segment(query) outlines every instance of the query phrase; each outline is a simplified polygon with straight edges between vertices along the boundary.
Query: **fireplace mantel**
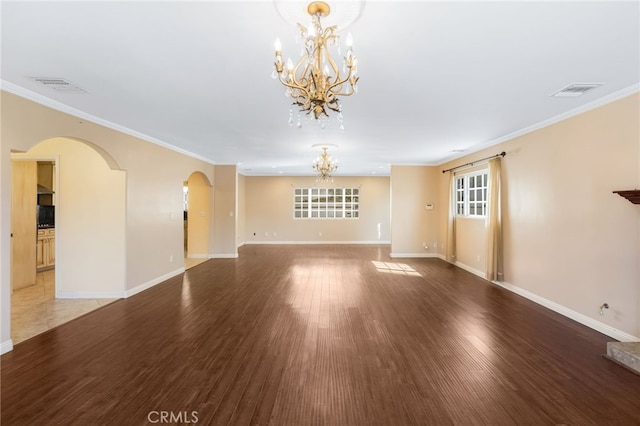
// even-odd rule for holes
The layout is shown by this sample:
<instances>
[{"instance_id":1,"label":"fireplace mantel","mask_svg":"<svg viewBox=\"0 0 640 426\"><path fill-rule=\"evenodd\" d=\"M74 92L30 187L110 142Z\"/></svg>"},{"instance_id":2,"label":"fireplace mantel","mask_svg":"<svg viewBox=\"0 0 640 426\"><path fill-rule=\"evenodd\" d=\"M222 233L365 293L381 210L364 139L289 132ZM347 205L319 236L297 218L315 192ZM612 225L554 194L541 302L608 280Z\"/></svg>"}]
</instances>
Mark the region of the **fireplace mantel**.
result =
<instances>
[{"instance_id":1,"label":"fireplace mantel","mask_svg":"<svg viewBox=\"0 0 640 426\"><path fill-rule=\"evenodd\" d=\"M613 191L613 193L616 193L621 196L625 198L634 204L640 204L640 190L636 189L632 190L625 190Z\"/></svg>"}]
</instances>

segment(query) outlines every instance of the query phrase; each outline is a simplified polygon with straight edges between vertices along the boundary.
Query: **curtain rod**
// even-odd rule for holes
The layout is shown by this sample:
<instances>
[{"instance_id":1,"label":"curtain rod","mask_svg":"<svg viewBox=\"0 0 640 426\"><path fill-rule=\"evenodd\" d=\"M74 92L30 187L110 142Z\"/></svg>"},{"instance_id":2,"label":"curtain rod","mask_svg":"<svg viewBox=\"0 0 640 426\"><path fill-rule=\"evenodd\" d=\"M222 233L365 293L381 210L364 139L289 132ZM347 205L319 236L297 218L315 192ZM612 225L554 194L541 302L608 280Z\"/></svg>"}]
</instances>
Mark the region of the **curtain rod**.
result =
<instances>
[{"instance_id":1,"label":"curtain rod","mask_svg":"<svg viewBox=\"0 0 640 426\"><path fill-rule=\"evenodd\" d=\"M472 166L476 163L486 160L498 157L502 157L506 156L506 151L505 153L504 151L499 154L477 160L458 166L445 170L442 171L442 173L447 173L445 172L451 171L464 167L468 166Z\"/></svg>"}]
</instances>

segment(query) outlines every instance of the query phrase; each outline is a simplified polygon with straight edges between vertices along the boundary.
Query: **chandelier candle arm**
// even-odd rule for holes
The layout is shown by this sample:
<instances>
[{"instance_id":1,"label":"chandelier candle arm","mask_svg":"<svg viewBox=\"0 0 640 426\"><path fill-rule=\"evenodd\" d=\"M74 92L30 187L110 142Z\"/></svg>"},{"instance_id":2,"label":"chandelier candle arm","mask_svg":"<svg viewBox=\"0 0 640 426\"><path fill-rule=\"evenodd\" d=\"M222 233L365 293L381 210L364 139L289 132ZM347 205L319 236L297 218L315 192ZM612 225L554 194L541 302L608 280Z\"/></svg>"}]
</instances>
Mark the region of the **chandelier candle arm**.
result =
<instances>
[{"instance_id":1,"label":"chandelier candle arm","mask_svg":"<svg viewBox=\"0 0 640 426\"><path fill-rule=\"evenodd\" d=\"M309 115L313 112L313 118L317 120L322 116L328 117L328 109L341 114L341 106L339 102L339 96L349 96L357 92L357 60L352 51L353 38L349 32L346 38L347 53L344 59L344 78L339 68L329 51L329 45L337 45L339 37L336 33L337 27L333 26L323 29L321 23L321 18L329 15L330 9L327 3L320 1L314 1L308 5L307 11L311 15L312 23L308 28L301 24L297 24L303 44L303 52L301 58L295 65L288 58L286 66L282 59L281 42L277 38L274 45L275 49L274 74L287 89L286 94L293 99L293 104L299 106L301 111Z\"/></svg>"}]
</instances>

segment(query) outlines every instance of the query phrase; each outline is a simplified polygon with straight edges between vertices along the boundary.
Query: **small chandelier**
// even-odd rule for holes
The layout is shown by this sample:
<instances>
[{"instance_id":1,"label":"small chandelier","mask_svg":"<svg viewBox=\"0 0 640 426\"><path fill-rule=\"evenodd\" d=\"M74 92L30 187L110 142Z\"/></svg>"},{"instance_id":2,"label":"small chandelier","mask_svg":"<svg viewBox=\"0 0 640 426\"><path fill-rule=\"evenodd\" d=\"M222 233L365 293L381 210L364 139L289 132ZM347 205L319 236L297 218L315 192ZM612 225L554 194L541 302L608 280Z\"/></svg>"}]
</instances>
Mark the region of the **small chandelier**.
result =
<instances>
[{"instance_id":1,"label":"small chandelier","mask_svg":"<svg viewBox=\"0 0 640 426\"><path fill-rule=\"evenodd\" d=\"M312 1L307 8L307 13L312 17L312 23L308 28L301 24L297 24L303 44L301 57L295 66L289 57L286 63L286 69L282 59L280 39L275 40L275 60L272 78L278 78L283 85L287 87L286 95L293 99L293 104L299 107L300 111L312 116L316 120L322 119L323 128L330 109L338 114L337 118L340 123L340 130L344 129L342 124L343 118L338 96L349 96L357 92L357 60L352 51L352 39L351 34L347 34L346 43L347 49L341 71L331 55L328 47L338 44L338 54L340 54L339 37L336 33L337 25L322 29L321 18L329 15L330 11L329 5L322 1ZM290 111L289 125L293 125L293 110ZM301 127L299 116L297 127Z\"/></svg>"},{"instance_id":2,"label":"small chandelier","mask_svg":"<svg viewBox=\"0 0 640 426\"><path fill-rule=\"evenodd\" d=\"M321 156L316 159L313 163L312 167L318 174L317 181L321 182L332 181L331 173L335 172L338 168L337 161L333 161L327 152L328 148L329 147L323 146Z\"/></svg>"}]
</instances>

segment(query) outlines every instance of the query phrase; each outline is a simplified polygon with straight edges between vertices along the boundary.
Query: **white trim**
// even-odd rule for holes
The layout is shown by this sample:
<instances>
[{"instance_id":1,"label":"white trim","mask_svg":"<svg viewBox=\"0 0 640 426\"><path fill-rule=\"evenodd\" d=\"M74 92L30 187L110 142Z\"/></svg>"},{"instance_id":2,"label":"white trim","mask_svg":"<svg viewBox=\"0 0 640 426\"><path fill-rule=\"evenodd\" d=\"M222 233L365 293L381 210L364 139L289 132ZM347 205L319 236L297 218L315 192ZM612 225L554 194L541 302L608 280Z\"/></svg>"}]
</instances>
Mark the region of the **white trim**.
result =
<instances>
[{"instance_id":1,"label":"white trim","mask_svg":"<svg viewBox=\"0 0 640 426\"><path fill-rule=\"evenodd\" d=\"M201 160L214 165L226 165L190 152L128 128L86 113L4 80L0 79L0 89L40 104L57 110L95 123L114 130L139 138L193 158ZM561 121L616 101L640 91L640 84L635 84L558 115L522 129L484 143L474 146L472 150L461 153L457 156L448 157L437 163L404 163L400 166L439 166L480 151L484 149L549 126ZM238 173L247 176L274 176L271 174L245 174L240 171ZM372 177L390 177L391 171L387 174L380 174ZM360 176L362 175L340 174L344 176ZM301 176L315 176L313 173Z\"/></svg>"},{"instance_id":2,"label":"white trim","mask_svg":"<svg viewBox=\"0 0 640 426\"><path fill-rule=\"evenodd\" d=\"M126 297L124 292L72 292L56 291L55 296L56 298L65 299L118 299Z\"/></svg>"},{"instance_id":3,"label":"white trim","mask_svg":"<svg viewBox=\"0 0 640 426\"><path fill-rule=\"evenodd\" d=\"M218 254L212 254L210 257L214 259L234 259L239 257L240 256L236 253L222 253Z\"/></svg>"},{"instance_id":4,"label":"white trim","mask_svg":"<svg viewBox=\"0 0 640 426\"><path fill-rule=\"evenodd\" d=\"M482 150L489 147L505 142L552 125L562 121L605 105L636 93L640 91L640 84L635 84L605 96L594 100L588 103L550 118L498 138L490 141L473 146L473 151L464 152L460 156L448 159L436 165L439 166Z\"/></svg>"},{"instance_id":5,"label":"white trim","mask_svg":"<svg viewBox=\"0 0 640 426\"><path fill-rule=\"evenodd\" d=\"M466 271L471 273L484 279L486 279L486 273L469 266L458 261L456 261L454 265Z\"/></svg>"},{"instance_id":6,"label":"white trim","mask_svg":"<svg viewBox=\"0 0 640 426\"><path fill-rule=\"evenodd\" d=\"M390 253L390 257L393 258L438 258L442 257L438 254L434 253Z\"/></svg>"},{"instance_id":7,"label":"white trim","mask_svg":"<svg viewBox=\"0 0 640 426\"><path fill-rule=\"evenodd\" d=\"M13 343L11 339L7 340L7 341L0 343L0 355L1 355L13 350Z\"/></svg>"},{"instance_id":8,"label":"white trim","mask_svg":"<svg viewBox=\"0 0 640 426\"><path fill-rule=\"evenodd\" d=\"M386 245L390 244L390 241L323 241L278 241L260 241L252 240L245 242L245 245L319 245L323 244L328 245Z\"/></svg>"},{"instance_id":9,"label":"white trim","mask_svg":"<svg viewBox=\"0 0 640 426\"><path fill-rule=\"evenodd\" d=\"M127 298L132 296L138 293L148 289L169 279L185 272L185 268L181 267L173 271L151 280L144 283L135 287L124 292L124 297Z\"/></svg>"},{"instance_id":10,"label":"white trim","mask_svg":"<svg viewBox=\"0 0 640 426\"><path fill-rule=\"evenodd\" d=\"M191 254L187 255L187 258L190 259L209 259L211 256L209 254L203 253L205 254Z\"/></svg>"},{"instance_id":11,"label":"white trim","mask_svg":"<svg viewBox=\"0 0 640 426\"><path fill-rule=\"evenodd\" d=\"M454 173L455 177L455 209L456 211L455 218L468 219L481 219L485 220L489 216L486 212L488 203L487 199L489 184L488 162L482 168L458 174ZM485 199L479 200L475 199L471 202L471 191L479 190L484 190L482 197ZM477 212L478 205L484 205L485 214L470 213L472 203L475 207L475 211ZM477 177L480 177L484 184L485 180L487 185L477 186ZM463 181L462 189L457 188L459 179ZM471 177L475 178L474 187L471 187L470 180ZM462 202L458 202L458 194L462 191ZM461 203L463 212L462 214L458 214L458 208Z\"/></svg>"},{"instance_id":12,"label":"white trim","mask_svg":"<svg viewBox=\"0 0 640 426\"><path fill-rule=\"evenodd\" d=\"M183 149L142 133L87 113L54 100L4 80L0 80L0 87L3 90L39 104L94 123L111 129L155 144L179 153L214 165L219 164L210 159Z\"/></svg>"},{"instance_id":13,"label":"white trim","mask_svg":"<svg viewBox=\"0 0 640 426\"><path fill-rule=\"evenodd\" d=\"M564 316L619 341L640 342L640 338L629 334L575 311L512 284L504 282L491 281L492 283L515 293Z\"/></svg>"},{"instance_id":14,"label":"white trim","mask_svg":"<svg viewBox=\"0 0 640 426\"><path fill-rule=\"evenodd\" d=\"M294 221L307 219L316 220L359 220L359 198L356 200L347 201L347 198L360 196L360 187L356 187L350 186L346 187L332 186L325 187L311 186L293 186L292 209L292 217ZM336 190L344 191L340 196L343 200L340 202L335 201L331 203L328 200L329 196L329 191L334 191L334 196ZM324 197L326 201L316 201L316 210L312 209L314 196L320 197ZM329 212L337 213L340 212L341 216L328 217ZM312 216L313 211L317 211L319 216ZM301 205L299 209L295 209L297 205ZM348 196L345 191L351 191ZM295 216L299 212L301 216ZM324 212L325 216L319 214ZM348 212L351 216L346 216ZM334 205L330 208L330 204ZM354 212L356 216L352 216ZM299 197L299 202L296 198Z\"/></svg>"}]
</instances>

